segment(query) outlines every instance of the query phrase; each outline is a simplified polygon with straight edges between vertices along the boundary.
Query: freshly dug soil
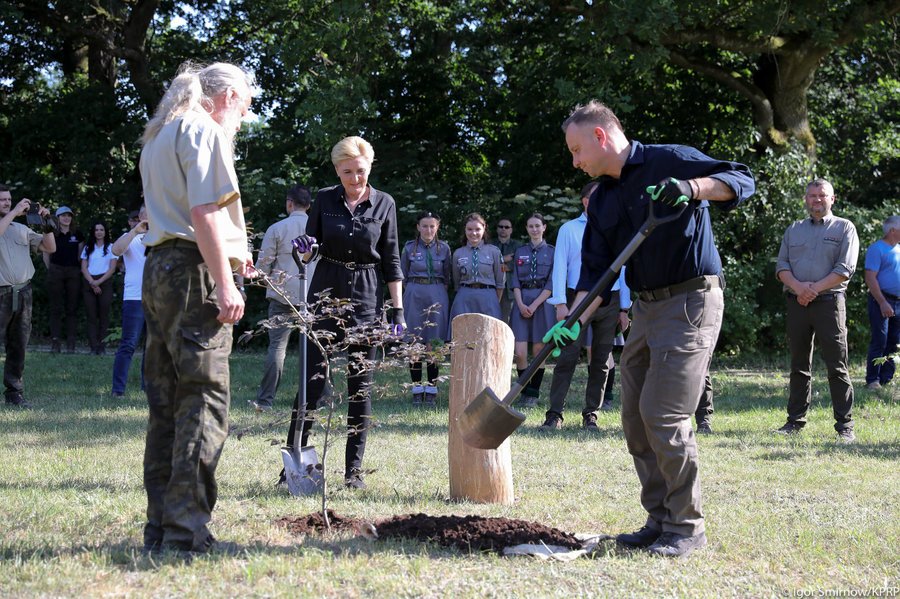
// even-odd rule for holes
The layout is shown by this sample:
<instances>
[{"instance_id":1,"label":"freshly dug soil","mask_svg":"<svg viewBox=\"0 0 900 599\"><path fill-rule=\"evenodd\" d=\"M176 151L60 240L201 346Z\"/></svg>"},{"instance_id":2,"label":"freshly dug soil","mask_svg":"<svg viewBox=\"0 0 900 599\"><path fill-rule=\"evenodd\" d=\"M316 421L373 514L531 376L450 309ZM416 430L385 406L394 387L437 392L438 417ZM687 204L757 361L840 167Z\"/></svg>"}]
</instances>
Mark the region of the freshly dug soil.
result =
<instances>
[{"instance_id":1,"label":"freshly dug soil","mask_svg":"<svg viewBox=\"0 0 900 599\"><path fill-rule=\"evenodd\" d=\"M538 523L505 518L489 518L478 516L431 516L421 513L394 516L374 523L380 539L400 537L438 544L468 552L492 551L501 552L504 548L526 543L562 546L573 549L581 548L582 544L571 534ZM281 518L277 522L297 534L306 534L324 531L325 525L321 513L313 513L306 516ZM354 530L362 533L366 523L362 520L342 517L328 511L333 531Z\"/></svg>"}]
</instances>

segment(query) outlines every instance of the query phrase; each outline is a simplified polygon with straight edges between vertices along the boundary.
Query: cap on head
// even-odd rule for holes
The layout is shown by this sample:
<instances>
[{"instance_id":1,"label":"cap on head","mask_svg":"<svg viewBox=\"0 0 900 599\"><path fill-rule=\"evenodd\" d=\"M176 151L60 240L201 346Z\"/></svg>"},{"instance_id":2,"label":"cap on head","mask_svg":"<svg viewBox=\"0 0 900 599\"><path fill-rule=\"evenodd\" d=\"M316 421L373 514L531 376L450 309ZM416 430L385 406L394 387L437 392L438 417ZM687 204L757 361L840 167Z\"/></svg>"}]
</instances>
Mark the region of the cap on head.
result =
<instances>
[{"instance_id":1,"label":"cap on head","mask_svg":"<svg viewBox=\"0 0 900 599\"><path fill-rule=\"evenodd\" d=\"M58 217L64 214L70 214L74 215L74 212L69 207L65 206L61 206L55 211L55 216Z\"/></svg>"}]
</instances>

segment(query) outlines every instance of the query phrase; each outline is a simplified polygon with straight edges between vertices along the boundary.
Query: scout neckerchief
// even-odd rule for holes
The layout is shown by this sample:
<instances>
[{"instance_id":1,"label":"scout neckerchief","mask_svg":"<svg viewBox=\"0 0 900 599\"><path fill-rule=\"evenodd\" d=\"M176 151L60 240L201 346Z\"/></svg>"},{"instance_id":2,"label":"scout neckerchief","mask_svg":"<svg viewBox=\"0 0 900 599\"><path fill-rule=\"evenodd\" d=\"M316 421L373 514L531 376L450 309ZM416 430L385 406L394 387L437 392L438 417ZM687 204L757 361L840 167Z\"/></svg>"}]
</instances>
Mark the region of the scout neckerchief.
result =
<instances>
[{"instance_id":1,"label":"scout neckerchief","mask_svg":"<svg viewBox=\"0 0 900 599\"><path fill-rule=\"evenodd\" d=\"M432 255L429 249L428 243L426 244L424 249L425 253L425 258L426 268L429 280L430 281L434 279L434 272Z\"/></svg>"}]
</instances>

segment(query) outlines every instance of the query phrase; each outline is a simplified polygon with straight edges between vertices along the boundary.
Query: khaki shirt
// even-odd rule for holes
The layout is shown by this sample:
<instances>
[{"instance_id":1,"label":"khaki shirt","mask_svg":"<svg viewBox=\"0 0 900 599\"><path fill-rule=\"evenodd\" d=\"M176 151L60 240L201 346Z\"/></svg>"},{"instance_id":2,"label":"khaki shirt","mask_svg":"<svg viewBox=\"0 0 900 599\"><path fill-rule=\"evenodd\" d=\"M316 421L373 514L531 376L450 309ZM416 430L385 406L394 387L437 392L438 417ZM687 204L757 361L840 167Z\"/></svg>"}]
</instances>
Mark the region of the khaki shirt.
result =
<instances>
[{"instance_id":1,"label":"khaki shirt","mask_svg":"<svg viewBox=\"0 0 900 599\"><path fill-rule=\"evenodd\" d=\"M495 246L486 244L482 241L475 249L468 243L454 251L451 266L452 275L454 286L458 289L461 285L480 284L501 289L505 287L505 275L501 268L502 262L502 256L499 249Z\"/></svg>"},{"instance_id":2,"label":"khaki shirt","mask_svg":"<svg viewBox=\"0 0 900 599\"><path fill-rule=\"evenodd\" d=\"M140 166L149 227L144 239L144 245L152 247L165 241L178 238L196 242L196 236L191 220L191 208L212 203L226 208L227 218L220 219L218 232L223 242L223 250L233 264L243 264L249 256L247 235L238 185L233 163L232 147L223 130L206 112L190 111L162 127L155 138L145 145L141 153Z\"/></svg>"},{"instance_id":3,"label":"khaki shirt","mask_svg":"<svg viewBox=\"0 0 900 599\"><path fill-rule=\"evenodd\" d=\"M301 300L300 293L299 270L292 256L292 241L305 233L308 215L301 210L295 210L288 217L277 222L270 226L265 233L256 264L257 269L273 278L276 284L283 280L280 288L289 297L291 305L299 305ZM266 297L284 304L284 300L279 294L267 287ZM312 278L313 270L313 263L307 265L307 287Z\"/></svg>"},{"instance_id":4,"label":"khaki shirt","mask_svg":"<svg viewBox=\"0 0 900 599\"><path fill-rule=\"evenodd\" d=\"M846 292L849 279L855 271L859 252L859 243L855 226L849 220L830 215L817 222L809 218L795 222L787 228L781 244L776 267L776 277L781 271L789 270L798 281L811 282L820 280L831 273L839 274L847 279L826 292ZM784 291L789 291L786 285Z\"/></svg>"},{"instance_id":5,"label":"khaki shirt","mask_svg":"<svg viewBox=\"0 0 900 599\"><path fill-rule=\"evenodd\" d=\"M35 272L30 252L37 250L43 239L42 235L33 231L26 226L15 222L11 222L4 234L0 236L0 286L21 285L31 280Z\"/></svg>"}]
</instances>

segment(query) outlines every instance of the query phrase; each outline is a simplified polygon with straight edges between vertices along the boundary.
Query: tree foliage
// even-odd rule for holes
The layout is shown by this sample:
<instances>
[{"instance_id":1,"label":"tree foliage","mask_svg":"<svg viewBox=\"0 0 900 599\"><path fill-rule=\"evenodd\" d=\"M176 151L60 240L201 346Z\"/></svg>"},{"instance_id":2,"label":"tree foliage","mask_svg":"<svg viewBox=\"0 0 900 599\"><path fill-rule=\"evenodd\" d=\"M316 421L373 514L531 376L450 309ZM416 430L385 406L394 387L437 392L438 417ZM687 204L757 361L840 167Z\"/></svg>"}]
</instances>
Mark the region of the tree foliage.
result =
<instances>
[{"instance_id":1,"label":"tree foliage","mask_svg":"<svg viewBox=\"0 0 900 599\"><path fill-rule=\"evenodd\" d=\"M575 193L587 180L572 168L559 125L574 105L598 97L617 111L629 136L647 142L686 143L713 156L747 161L758 179L760 193L738 211L715 219L729 281L729 313L722 340L731 350L781 344L780 300L770 263L787 222L802 215L802 184L813 172L832 178L839 195L838 212L853 203L856 218L875 223L898 203L898 131L897 22L900 0L847 0L825 3L808 0L614 2L466 0L429 1L205 0L188 4L164 0L64 0L50 4L15 0L0 5L0 140L6 150L0 166L0 180L14 185L15 193L75 207L84 222L98 215L115 223L139 202L138 136L166 83L184 60L237 62L254 71L261 89L253 105L258 117L237 139L238 168L250 224L260 234L280 215L286 186L300 180L315 188L335 183L329 148L344 135L363 134L377 149L372 183L397 198L403 232L413 235L413 215L423 207L443 213L444 237L455 241L463 215L477 209L490 219L506 213L522 228L525 214L539 208L556 226L578 211Z\"/></svg>"}]
</instances>

